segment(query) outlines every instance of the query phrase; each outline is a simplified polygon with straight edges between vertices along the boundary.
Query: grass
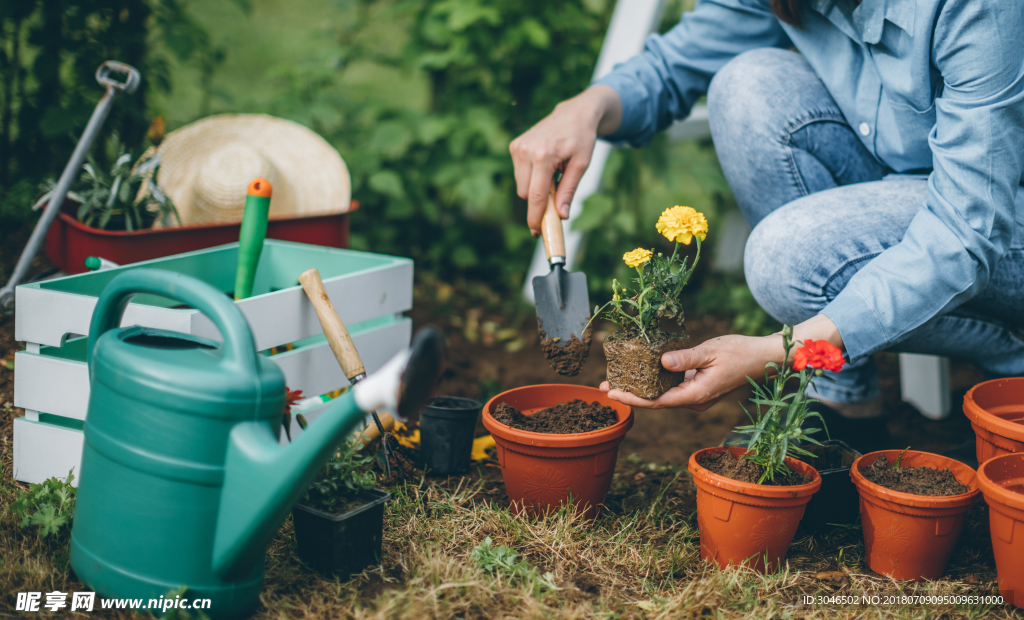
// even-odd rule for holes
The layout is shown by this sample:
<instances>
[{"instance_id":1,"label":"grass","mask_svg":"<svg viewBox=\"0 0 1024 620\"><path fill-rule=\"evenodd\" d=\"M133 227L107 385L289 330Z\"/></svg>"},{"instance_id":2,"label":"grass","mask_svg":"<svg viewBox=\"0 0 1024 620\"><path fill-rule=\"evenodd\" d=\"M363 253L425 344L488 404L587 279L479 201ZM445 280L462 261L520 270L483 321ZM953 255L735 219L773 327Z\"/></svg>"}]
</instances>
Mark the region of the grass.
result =
<instances>
[{"instance_id":1,"label":"grass","mask_svg":"<svg viewBox=\"0 0 1024 620\"><path fill-rule=\"evenodd\" d=\"M625 458L618 467L604 513L591 524L568 507L541 518L517 516L508 509L497 468L485 467L466 477L408 482L392 488L393 498L386 510L382 564L346 581L325 578L303 567L296 557L290 518L268 549L266 582L257 618L669 618L1003 618L1022 617L1007 607L910 605L803 605L804 595L979 595L993 592L992 586L948 577L935 583L901 584L863 569L859 528L837 528L824 536L801 535L794 543L788 564L777 573L762 576L744 569L718 570L700 560L690 476L678 467L643 463L639 458ZM10 408L5 410L0 507L0 615L13 610L16 592L84 589L68 572L66 538L46 541L16 526L9 508L21 486L11 480ZM979 559L962 543L949 574L969 568ZM975 521L964 535L969 539L986 529ZM123 610L108 617L131 617Z\"/></svg>"}]
</instances>

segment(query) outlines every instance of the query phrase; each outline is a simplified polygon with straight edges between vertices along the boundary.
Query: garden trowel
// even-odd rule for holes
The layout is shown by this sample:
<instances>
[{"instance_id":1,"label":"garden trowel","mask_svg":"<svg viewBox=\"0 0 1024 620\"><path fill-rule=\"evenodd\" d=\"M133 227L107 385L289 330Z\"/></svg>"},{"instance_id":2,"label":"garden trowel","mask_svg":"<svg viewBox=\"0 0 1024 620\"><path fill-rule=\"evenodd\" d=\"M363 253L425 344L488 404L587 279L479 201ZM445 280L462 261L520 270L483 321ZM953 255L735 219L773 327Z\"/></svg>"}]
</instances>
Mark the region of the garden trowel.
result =
<instances>
[{"instance_id":1,"label":"garden trowel","mask_svg":"<svg viewBox=\"0 0 1024 620\"><path fill-rule=\"evenodd\" d=\"M581 341L585 341L584 332L590 318L589 299L586 277L584 273L571 273L565 270L566 256L562 220L556 211L553 186L542 222L542 235L550 269L550 274L533 278L533 287L540 328L547 337L562 347L568 345L574 336Z\"/></svg>"}]
</instances>

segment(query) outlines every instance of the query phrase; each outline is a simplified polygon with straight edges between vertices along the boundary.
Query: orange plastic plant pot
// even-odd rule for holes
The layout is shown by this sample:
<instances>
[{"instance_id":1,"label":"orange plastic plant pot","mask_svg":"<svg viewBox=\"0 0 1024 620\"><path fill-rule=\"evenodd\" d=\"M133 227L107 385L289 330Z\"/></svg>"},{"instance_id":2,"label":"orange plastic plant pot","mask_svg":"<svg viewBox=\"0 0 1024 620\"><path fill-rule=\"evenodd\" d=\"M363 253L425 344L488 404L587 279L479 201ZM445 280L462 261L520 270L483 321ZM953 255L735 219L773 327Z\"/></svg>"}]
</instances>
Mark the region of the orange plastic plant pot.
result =
<instances>
[{"instance_id":1,"label":"orange plastic plant pot","mask_svg":"<svg viewBox=\"0 0 1024 620\"><path fill-rule=\"evenodd\" d=\"M859 470L874 464L875 458L884 455L891 464L900 456L902 450L884 450L867 454L856 460L851 468L851 477L860 495L860 508L868 565L873 571L901 580L936 580L944 573L954 546L962 530L967 512L980 496L975 469L950 458L925 452L908 451L901 457L901 466L926 467L951 470L957 481L970 488L971 492L950 496L924 496L890 490L868 480Z\"/></svg>"},{"instance_id":2,"label":"orange plastic plant pot","mask_svg":"<svg viewBox=\"0 0 1024 620\"><path fill-rule=\"evenodd\" d=\"M483 423L495 440L499 463L513 511L519 513L525 510L535 513L551 510L570 500L575 505L583 508L588 519L596 517L608 491L617 458L618 445L633 424L633 412L629 406L610 399L605 393L595 388L574 385L544 384L513 389L499 394L488 401L483 410ZM580 434L547 434L514 429L498 422L491 416L499 403L507 403L526 415L574 399L600 403L615 410L618 422L604 429Z\"/></svg>"},{"instance_id":3,"label":"orange plastic plant pot","mask_svg":"<svg viewBox=\"0 0 1024 620\"><path fill-rule=\"evenodd\" d=\"M1005 602L1024 608L1024 454L1008 454L988 460L978 469L977 480L989 509L990 533L997 569L1000 593Z\"/></svg>"},{"instance_id":4,"label":"orange plastic plant pot","mask_svg":"<svg viewBox=\"0 0 1024 620\"><path fill-rule=\"evenodd\" d=\"M821 476L812 466L788 457L785 462L792 469L813 479L810 483L792 486L782 486L746 483L713 473L697 463L704 455L728 450L736 457L746 452L744 447L712 447L703 449L691 455L688 465L697 489L697 512L701 546L701 557L721 568L731 565L746 565L760 572L777 568L786 555L810 497L821 488Z\"/></svg>"},{"instance_id":5,"label":"orange plastic plant pot","mask_svg":"<svg viewBox=\"0 0 1024 620\"><path fill-rule=\"evenodd\" d=\"M1024 452L1024 377L1019 377L986 381L975 386L965 395L963 408L964 412L971 422L976 435L976 451L978 463L983 463L994 457L1012 453Z\"/></svg>"}]
</instances>

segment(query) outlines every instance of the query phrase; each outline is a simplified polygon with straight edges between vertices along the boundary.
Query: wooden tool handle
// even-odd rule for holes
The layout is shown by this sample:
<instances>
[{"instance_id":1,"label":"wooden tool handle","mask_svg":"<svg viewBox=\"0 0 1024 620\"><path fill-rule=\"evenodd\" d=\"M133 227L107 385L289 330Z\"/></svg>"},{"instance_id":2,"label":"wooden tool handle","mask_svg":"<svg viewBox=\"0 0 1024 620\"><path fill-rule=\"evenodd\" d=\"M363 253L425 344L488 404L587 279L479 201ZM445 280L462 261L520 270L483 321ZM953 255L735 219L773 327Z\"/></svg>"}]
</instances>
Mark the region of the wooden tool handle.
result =
<instances>
[{"instance_id":1,"label":"wooden tool handle","mask_svg":"<svg viewBox=\"0 0 1024 620\"><path fill-rule=\"evenodd\" d=\"M549 261L553 257L560 257L564 258L566 254L562 221L563 221L557 212L555 204L555 188L553 183L547 205L542 221L542 236L547 257Z\"/></svg>"},{"instance_id":2,"label":"wooden tool handle","mask_svg":"<svg viewBox=\"0 0 1024 620\"><path fill-rule=\"evenodd\" d=\"M370 424L363 432L360 436L360 440L364 446L381 436L376 424ZM395 419L389 412L384 412L379 415L380 422L386 432L390 432L395 427Z\"/></svg>"},{"instance_id":3,"label":"wooden tool handle","mask_svg":"<svg viewBox=\"0 0 1024 620\"><path fill-rule=\"evenodd\" d=\"M326 291L318 271L314 268L302 273L298 278L315 310L329 344L346 377L350 379L361 374L365 374L365 369L358 352L343 322L334 308Z\"/></svg>"}]
</instances>

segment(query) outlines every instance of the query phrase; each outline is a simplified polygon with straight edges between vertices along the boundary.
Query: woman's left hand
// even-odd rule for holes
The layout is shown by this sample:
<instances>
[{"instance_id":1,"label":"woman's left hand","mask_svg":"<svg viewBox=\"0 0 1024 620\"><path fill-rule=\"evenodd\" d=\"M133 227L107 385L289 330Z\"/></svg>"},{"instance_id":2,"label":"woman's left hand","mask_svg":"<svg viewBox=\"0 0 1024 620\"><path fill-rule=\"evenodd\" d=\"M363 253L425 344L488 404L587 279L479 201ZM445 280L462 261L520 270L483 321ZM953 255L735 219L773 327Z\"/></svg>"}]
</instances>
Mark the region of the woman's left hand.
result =
<instances>
[{"instance_id":1,"label":"woman's left hand","mask_svg":"<svg viewBox=\"0 0 1024 620\"><path fill-rule=\"evenodd\" d=\"M763 377L765 364L773 358L772 349L782 350L782 337L778 335L759 337L729 335L712 339L692 348L667 352L662 357L662 366L673 372L686 372L685 381L653 401L640 398L630 393L619 390L610 390L607 380L599 386L614 400L636 407L652 409L684 407L703 412L730 392L747 383L747 376L758 378Z\"/></svg>"},{"instance_id":2,"label":"woman's left hand","mask_svg":"<svg viewBox=\"0 0 1024 620\"><path fill-rule=\"evenodd\" d=\"M784 349L781 333L763 337L728 335L712 339L692 348L667 352L662 357L662 365L669 371L686 373L685 381L653 401L640 398L630 393L619 390L610 390L606 380L599 386L614 400L636 407L652 409L682 407L704 411L730 392L747 383L748 376L756 381L763 380L766 363L773 362L781 365L784 360ZM827 316L819 314L796 326L793 335L794 340L825 340L838 347L843 347L841 335L833 322Z\"/></svg>"}]
</instances>

